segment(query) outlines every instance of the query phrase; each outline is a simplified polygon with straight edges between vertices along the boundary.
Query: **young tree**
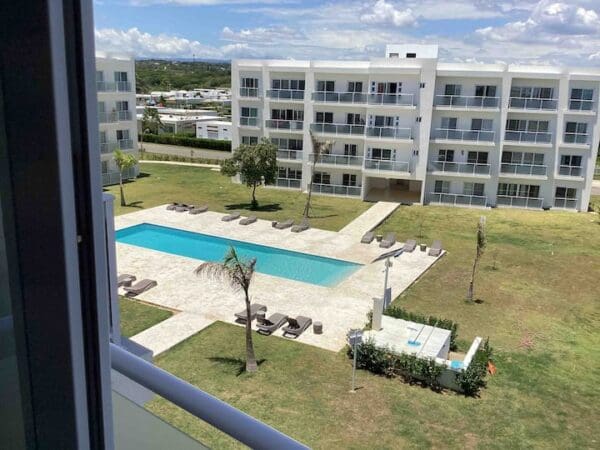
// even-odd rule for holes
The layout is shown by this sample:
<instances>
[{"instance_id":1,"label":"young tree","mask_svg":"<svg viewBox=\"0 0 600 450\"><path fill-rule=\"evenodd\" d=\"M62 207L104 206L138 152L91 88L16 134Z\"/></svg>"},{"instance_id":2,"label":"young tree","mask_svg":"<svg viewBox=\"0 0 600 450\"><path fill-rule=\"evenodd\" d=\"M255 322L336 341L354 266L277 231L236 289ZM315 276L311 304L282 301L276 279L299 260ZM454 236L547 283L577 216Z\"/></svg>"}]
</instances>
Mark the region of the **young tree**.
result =
<instances>
[{"instance_id":1,"label":"young tree","mask_svg":"<svg viewBox=\"0 0 600 450\"><path fill-rule=\"evenodd\" d=\"M266 184L275 183L277 176L277 147L267 139L263 138L257 145L249 145L243 144L234 151L232 158L224 160L221 166L221 173L227 176L235 176L239 174L242 181L248 186L252 188L252 198L251 205L252 209L258 208L258 203L256 199L256 188L263 182Z\"/></svg>"},{"instance_id":2,"label":"young tree","mask_svg":"<svg viewBox=\"0 0 600 450\"><path fill-rule=\"evenodd\" d=\"M113 156L119 172L120 198L120 202L121 206L126 206L123 184L123 175L124 171L133 167L137 164L137 160L134 156L128 153L124 153L121 149L117 148L114 152Z\"/></svg>"},{"instance_id":3,"label":"young tree","mask_svg":"<svg viewBox=\"0 0 600 450\"><path fill-rule=\"evenodd\" d=\"M256 372L258 369L253 347L251 323L251 305L250 301L249 290L256 263L256 259L252 259L248 261L242 261L238 256L234 248L231 246L222 263L206 262L195 269L195 275L205 275L212 278L225 281L237 290L243 290L245 298L246 314L246 331L245 335L246 341L246 372Z\"/></svg>"},{"instance_id":4,"label":"young tree","mask_svg":"<svg viewBox=\"0 0 600 450\"><path fill-rule=\"evenodd\" d=\"M141 123L142 127L142 133L146 132L147 129L149 133L158 134L160 130L163 125L158 112L157 108L150 108L146 107L144 110Z\"/></svg>"},{"instance_id":5,"label":"young tree","mask_svg":"<svg viewBox=\"0 0 600 450\"><path fill-rule=\"evenodd\" d=\"M487 239L486 232L485 228L486 220L485 216L481 216L478 225L477 232L476 255L473 263L471 277L468 290L467 297L467 301L472 302L474 295L474 281L476 273L478 263L480 259L483 254L487 244Z\"/></svg>"},{"instance_id":6,"label":"young tree","mask_svg":"<svg viewBox=\"0 0 600 450\"><path fill-rule=\"evenodd\" d=\"M312 195L313 182L314 174L316 166L320 161L323 155L330 154L334 143L334 141L318 141L311 131L310 132L311 139L313 150L313 160L312 171L310 175L309 187L308 192L307 201L304 209L303 216L305 220L308 219L310 211L310 206Z\"/></svg>"}]
</instances>

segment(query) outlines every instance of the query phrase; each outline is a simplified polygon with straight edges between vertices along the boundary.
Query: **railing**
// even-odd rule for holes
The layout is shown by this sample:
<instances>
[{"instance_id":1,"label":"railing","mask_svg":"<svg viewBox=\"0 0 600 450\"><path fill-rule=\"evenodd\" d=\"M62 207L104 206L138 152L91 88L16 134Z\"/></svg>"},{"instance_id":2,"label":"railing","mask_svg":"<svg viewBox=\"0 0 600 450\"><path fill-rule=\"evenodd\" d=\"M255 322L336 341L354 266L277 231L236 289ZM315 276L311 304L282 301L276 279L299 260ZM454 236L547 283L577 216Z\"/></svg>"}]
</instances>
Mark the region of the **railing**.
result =
<instances>
[{"instance_id":1,"label":"railing","mask_svg":"<svg viewBox=\"0 0 600 450\"><path fill-rule=\"evenodd\" d=\"M256 117L240 117L240 126L250 126L254 127L258 126L258 118Z\"/></svg>"},{"instance_id":2,"label":"railing","mask_svg":"<svg viewBox=\"0 0 600 450\"><path fill-rule=\"evenodd\" d=\"M557 110L557 99L524 98L520 97L510 97L509 102L509 108L518 109L541 110Z\"/></svg>"},{"instance_id":3,"label":"railing","mask_svg":"<svg viewBox=\"0 0 600 450\"><path fill-rule=\"evenodd\" d=\"M302 152L303 151L299 150L278 149L277 152L277 158L279 159L298 160L302 160Z\"/></svg>"},{"instance_id":4,"label":"railing","mask_svg":"<svg viewBox=\"0 0 600 450\"><path fill-rule=\"evenodd\" d=\"M103 186L111 185L119 183L119 171L111 171L113 172L102 173L102 182ZM136 177L138 173L138 167L132 167L123 171L123 179L126 180L132 179Z\"/></svg>"},{"instance_id":5,"label":"railing","mask_svg":"<svg viewBox=\"0 0 600 450\"><path fill-rule=\"evenodd\" d=\"M338 165L347 166L361 166L363 162L363 157L361 156L346 155L328 154L321 154L318 163ZM313 152L310 156L313 163L315 159L315 155Z\"/></svg>"},{"instance_id":6,"label":"railing","mask_svg":"<svg viewBox=\"0 0 600 450\"><path fill-rule=\"evenodd\" d=\"M518 175L541 176L547 176L547 166L545 165L526 164L510 163L501 163L501 168L500 172L503 174Z\"/></svg>"},{"instance_id":7,"label":"railing","mask_svg":"<svg viewBox=\"0 0 600 450\"><path fill-rule=\"evenodd\" d=\"M142 359L135 356L111 342L110 347L112 368L135 382L148 389L251 448L265 448L306 449L304 445L258 420L246 414L164 370Z\"/></svg>"},{"instance_id":8,"label":"railing","mask_svg":"<svg viewBox=\"0 0 600 450\"><path fill-rule=\"evenodd\" d=\"M559 175L566 176L578 177L582 177L583 175L583 167L579 166L560 165L559 168Z\"/></svg>"},{"instance_id":9,"label":"railing","mask_svg":"<svg viewBox=\"0 0 600 450\"><path fill-rule=\"evenodd\" d=\"M436 95L435 106L449 106L455 108L497 108L499 103L499 97L476 96L446 95Z\"/></svg>"},{"instance_id":10,"label":"railing","mask_svg":"<svg viewBox=\"0 0 600 450\"><path fill-rule=\"evenodd\" d=\"M121 110L123 111L103 112L99 112L98 115L100 123L112 123L122 121L128 121L132 120L132 112L127 110Z\"/></svg>"},{"instance_id":11,"label":"railing","mask_svg":"<svg viewBox=\"0 0 600 450\"><path fill-rule=\"evenodd\" d=\"M430 196L429 199L430 203L447 204L455 205L476 206L486 206L487 202L487 196L481 196L464 194L442 193L430 192Z\"/></svg>"},{"instance_id":12,"label":"railing","mask_svg":"<svg viewBox=\"0 0 600 450\"><path fill-rule=\"evenodd\" d=\"M437 128L434 135L434 139L467 141L482 142L494 142L494 131L480 130L447 129L443 128Z\"/></svg>"},{"instance_id":13,"label":"railing","mask_svg":"<svg viewBox=\"0 0 600 450\"><path fill-rule=\"evenodd\" d=\"M100 92L113 92L116 90L116 86L114 82L102 81L97 81L96 83L97 91Z\"/></svg>"},{"instance_id":14,"label":"railing","mask_svg":"<svg viewBox=\"0 0 600 450\"><path fill-rule=\"evenodd\" d=\"M133 140L129 139L122 139L117 141L116 146L121 149L133 149Z\"/></svg>"},{"instance_id":15,"label":"railing","mask_svg":"<svg viewBox=\"0 0 600 450\"><path fill-rule=\"evenodd\" d=\"M415 106L414 98L414 94L404 94L400 93L396 94L391 94L373 93L368 95L368 103L371 105L388 105L411 106Z\"/></svg>"},{"instance_id":16,"label":"railing","mask_svg":"<svg viewBox=\"0 0 600 450\"><path fill-rule=\"evenodd\" d=\"M410 173L410 163L403 161L384 160L370 159L364 159L364 169L380 171L386 171L405 172Z\"/></svg>"},{"instance_id":17,"label":"railing","mask_svg":"<svg viewBox=\"0 0 600 450\"><path fill-rule=\"evenodd\" d=\"M367 102L367 94L359 92L346 92L342 93L326 91L318 91L312 93L312 100L316 102L333 103L355 103L362 104Z\"/></svg>"},{"instance_id":18,"label":"railing","mask_svg":"<svg viewBox=\"0 0 600 450\"><path fill-rule=\"evenodd\" d=\"M368 126L367 129L367 136L372 137L382 138L403 139L412 139L412 130L408 128L388 127L382 126Z\"/></svg>"},{"instance_id":19,"label":"railing","mask_svg":"<svg viewBox=\"0 0 600 450\"><path fill-rule=\"evenodd\" d=\"M513 196L501 195L497 195L497 204L500 205L517 207L532 208L541 208L543 203L543 198L531 197Z\"/></svg>"},{"instance_id":20,"label":"railing","mask_svg":"<svg viewBox=\"0 0 600 450\"><path fill-rule=\"evenodd\" d=\"M588 134L586 133L577 133L565 132L564 135L564 143L583 144L587 144L589 143L588 138Z\"/></svg>"},{"instance_id":21,"label":"railing","mask_svg":"<svg viewBox=\"0 0 600 450\"><path fill-rule=\"evenodd\" d=\"M280 89L276 90L267 90L267 97L276 100L303 100L305 91L301 90L293 90Z\"/></svg>"},{"instance_id":22,"label":"railing","mask_svg":"<svg viewBox=\"0 0 600 450\"><path fill-rule=\"evenodd\" d=\"M132 90L131 82L125 81L117 81L116 83L115 81L116 89L119 92L128 92Z\"/></svg>"},{"instance_id":23,"label":"railing","mask_svg":"<svg viewBox=\"0 0 600 450\"><path fill-rule=\"evenodd\" d=\"M338 135L349 135L347 134L356 135L364 135L365 131L365 125L340 124L328 123L314 123L310 125L310 129L315 132L322 133L326 133Z\"/></svg>"},{"instance_id":24,"label":"railing","mask_svg":"<svg viewBox=\"0 0 600 450\"><path fill-rule=\"evenodd\" d=\"M304 129L303 128L303 121L293 120L269 119L268 119L265 124L267 128L273 129L300 130Z\"/></svg>"},{"instance_id":25,"label":"railing","mask_svg":"<svg viewBox=\"0 0 600 450\"><path fill-rule=\"evenodd\" d=\"M301 180L296 179L282 178L277 178L276 182L276 186L280 187L289 188L300 188L301 184Z\"/></svg>"},{"instance_id":26,"label":"railing","mask_svg":"<svg viewBox=\"0 0 600 450\"><path fill-rule=\"evenodd\" d=\"M569 110L574 111L593 111L594 101L592 100L574 99L570 99L569 102Z\"/></svg>"},{"instance_id":27,"label":"railing","mask_svg":"<svg viewBox=\"0 0 600 450\"><path fill-rule=\"evenodd\" d=\"M429 166L431 171L451 173L458 173L468 175L490 175L490 164L443 161L431 161Z\"/></svg>"},{"instance_id":28,"label":"railing","mask_svg":"<svg viewBox=\"0 0 600 450\"><path fill-rule=\"evenodd\" d=\"M240 87L239 93L240 97L245 97L258 98L259 96L259 90L258 88Z\"/></svg>"},{"instance_id":29,"label":"railing","mask_svg":"<svg viewBox=\"0 0 600 450\"><path fill-rule=\"evenodd\" d=\"M578 199L576 198L565 198L555 197L554 202L554 207L559 208L570 209L574 209L577 207Z\"/></svg>"},{"instance_id":30,"label":"railing","mask_svg":"<svg viewBox=\"0 0 600 450\"><path fill-rule=\"evenodd\" d=\"M323 194L339 195L350 196L361 196L362 186L345 186L341 185L327 184L313 183L313 192Z\"/></svg>"},{"instance_id":31,"label":"railing","mask_svg":"<svg viewBox=\"0 0 600 450\"><path fill-rule=\"evenodd\" d=\"M527 143L546 144L551 143L552 137L552 133L546 132L517 131L515 130L506 130L505 136L505 140L508 141L523 143Z\"/></svg>"}]
</instances>

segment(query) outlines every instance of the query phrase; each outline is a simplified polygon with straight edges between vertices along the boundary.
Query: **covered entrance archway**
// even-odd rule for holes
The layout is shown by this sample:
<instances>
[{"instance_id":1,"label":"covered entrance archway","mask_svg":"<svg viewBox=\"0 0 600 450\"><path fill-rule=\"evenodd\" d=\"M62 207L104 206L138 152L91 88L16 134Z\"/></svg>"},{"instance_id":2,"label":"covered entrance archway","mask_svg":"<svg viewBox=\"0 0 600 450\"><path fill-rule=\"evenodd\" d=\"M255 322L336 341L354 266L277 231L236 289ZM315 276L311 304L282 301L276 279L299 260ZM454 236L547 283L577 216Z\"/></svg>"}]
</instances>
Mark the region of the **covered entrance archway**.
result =
<instances>
[{"instance_id":1,"label":"covered entrance archway","mask_svg":"<svg viewBox=\"0 0 600 450\"><path fill-rule=\"evenodd\" d=\"M391 179L372 177L366 177L363 185L365 200L370 201L390 201L406 204L421 203L421 194L423 183L419 180Z\"/></svg>"}]
</instances>

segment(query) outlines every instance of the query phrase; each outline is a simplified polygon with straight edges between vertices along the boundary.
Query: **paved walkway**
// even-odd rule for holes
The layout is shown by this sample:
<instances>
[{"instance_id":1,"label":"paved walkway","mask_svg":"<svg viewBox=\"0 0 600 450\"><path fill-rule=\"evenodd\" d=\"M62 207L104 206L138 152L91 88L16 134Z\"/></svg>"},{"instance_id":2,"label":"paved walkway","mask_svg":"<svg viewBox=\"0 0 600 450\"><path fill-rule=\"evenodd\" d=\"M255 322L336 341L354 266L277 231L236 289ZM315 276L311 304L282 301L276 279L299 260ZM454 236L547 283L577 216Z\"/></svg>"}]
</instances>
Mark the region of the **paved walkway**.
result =
<instances>
[{"instance_id":1,"label":"paved walkway","mask_svg":"<svg viewBox=\"0 0 600 450\"><path fill-rule=\"evenodd\" d=\"M592 183L592 189L591 191L592 195L600 195L600 180L593 180Z\"/></svg>"},{"instance_id":2,"label":"paved walkway","mask_svg":"<svg viewBox=\"0 0 600 450\"><path fill-rule=\"evenodd\" d=\"M352 237L359 240L365 233L374 229L398 208L401 204L394 202L386 202L380 201L374 205L342 229L339 233Z\"/></svg>"},{"instance_id":3,"label":"paved walkway","mask_svg":"<svg viewBox=\"0 0 600 450\"><path fill-rule=\"evenodd\" d=\"M212 164L196 163L183 162L171 161L158 161L150 160L152 161L141 160L140 163L156 164L175 165L184 166L199 167L203 168L220 169L219 165Z\"/></svg>"},{"instance_id":4,"label":"paved walkway","mask_svg":"<svg viewBox=\"0 0 600 450\"><path fill-rule=\"evenodd\" d=\"M181 146L163 144L149 143L143 142L143 146L146 152L179 156L211 159L220 160L231 158L232 154L231 152L216 150L205 149Z\"/></svg>"}]
</instances>

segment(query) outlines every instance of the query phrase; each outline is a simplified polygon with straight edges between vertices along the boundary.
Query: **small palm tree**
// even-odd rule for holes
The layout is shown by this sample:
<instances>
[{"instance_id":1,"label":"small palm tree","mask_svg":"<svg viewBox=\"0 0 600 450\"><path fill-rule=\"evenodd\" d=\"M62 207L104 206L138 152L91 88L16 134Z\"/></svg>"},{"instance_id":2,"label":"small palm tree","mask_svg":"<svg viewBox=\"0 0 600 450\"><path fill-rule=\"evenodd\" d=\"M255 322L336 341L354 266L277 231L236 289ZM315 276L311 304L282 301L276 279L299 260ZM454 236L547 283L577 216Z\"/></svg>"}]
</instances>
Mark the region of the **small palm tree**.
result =
<instances>
[{"instance_id":1,"label":"small palm tree","mask_svg":"<svg viewBox=\"0 0 600 450\"><path fill-rule=\"evenodd\" d=\"M242 261L238 256L234 248L230 247L229 251L225 256L223 263L204 262L194 270L196 275L204 275L216 279L224 280L236 290L244 290L246 310L246 372L256 372L258 368L254 352L252 337L251 320L251 306L249 292L250 284L255 270L256 260L254 258L248 261Z\"/></svg>"},{"instance_id":2,"label":"small palm tree","mask_svg":"<svg viewBox=\"0 0 600 450\"><path fill-rule=\"evenodd\" d=\"M305 207L303 214L304 219L308 219L310 211L310 206L312 194L313 183L314 173L316 169L316 165L320 162L322 155L330 154L334 144L334 141L318 141L310 130L310 134L313 150L313 168L310 177L307 201Z\"/></svg>"},{"instance_id":3,"label":"small palm tree","mask_svg":"<svg viewBox=\"0 0 600 450\"><path fill-rule=\"evenodd\" d=\"M136 158L132 155L128 153L124 153L121 149L117 148L114 152L113 156L119 172L120 198L120 202L121 206L126 206L123 184L123 173L127 170L133 167L137 164Z\"/></svg>"}]
</instances>

